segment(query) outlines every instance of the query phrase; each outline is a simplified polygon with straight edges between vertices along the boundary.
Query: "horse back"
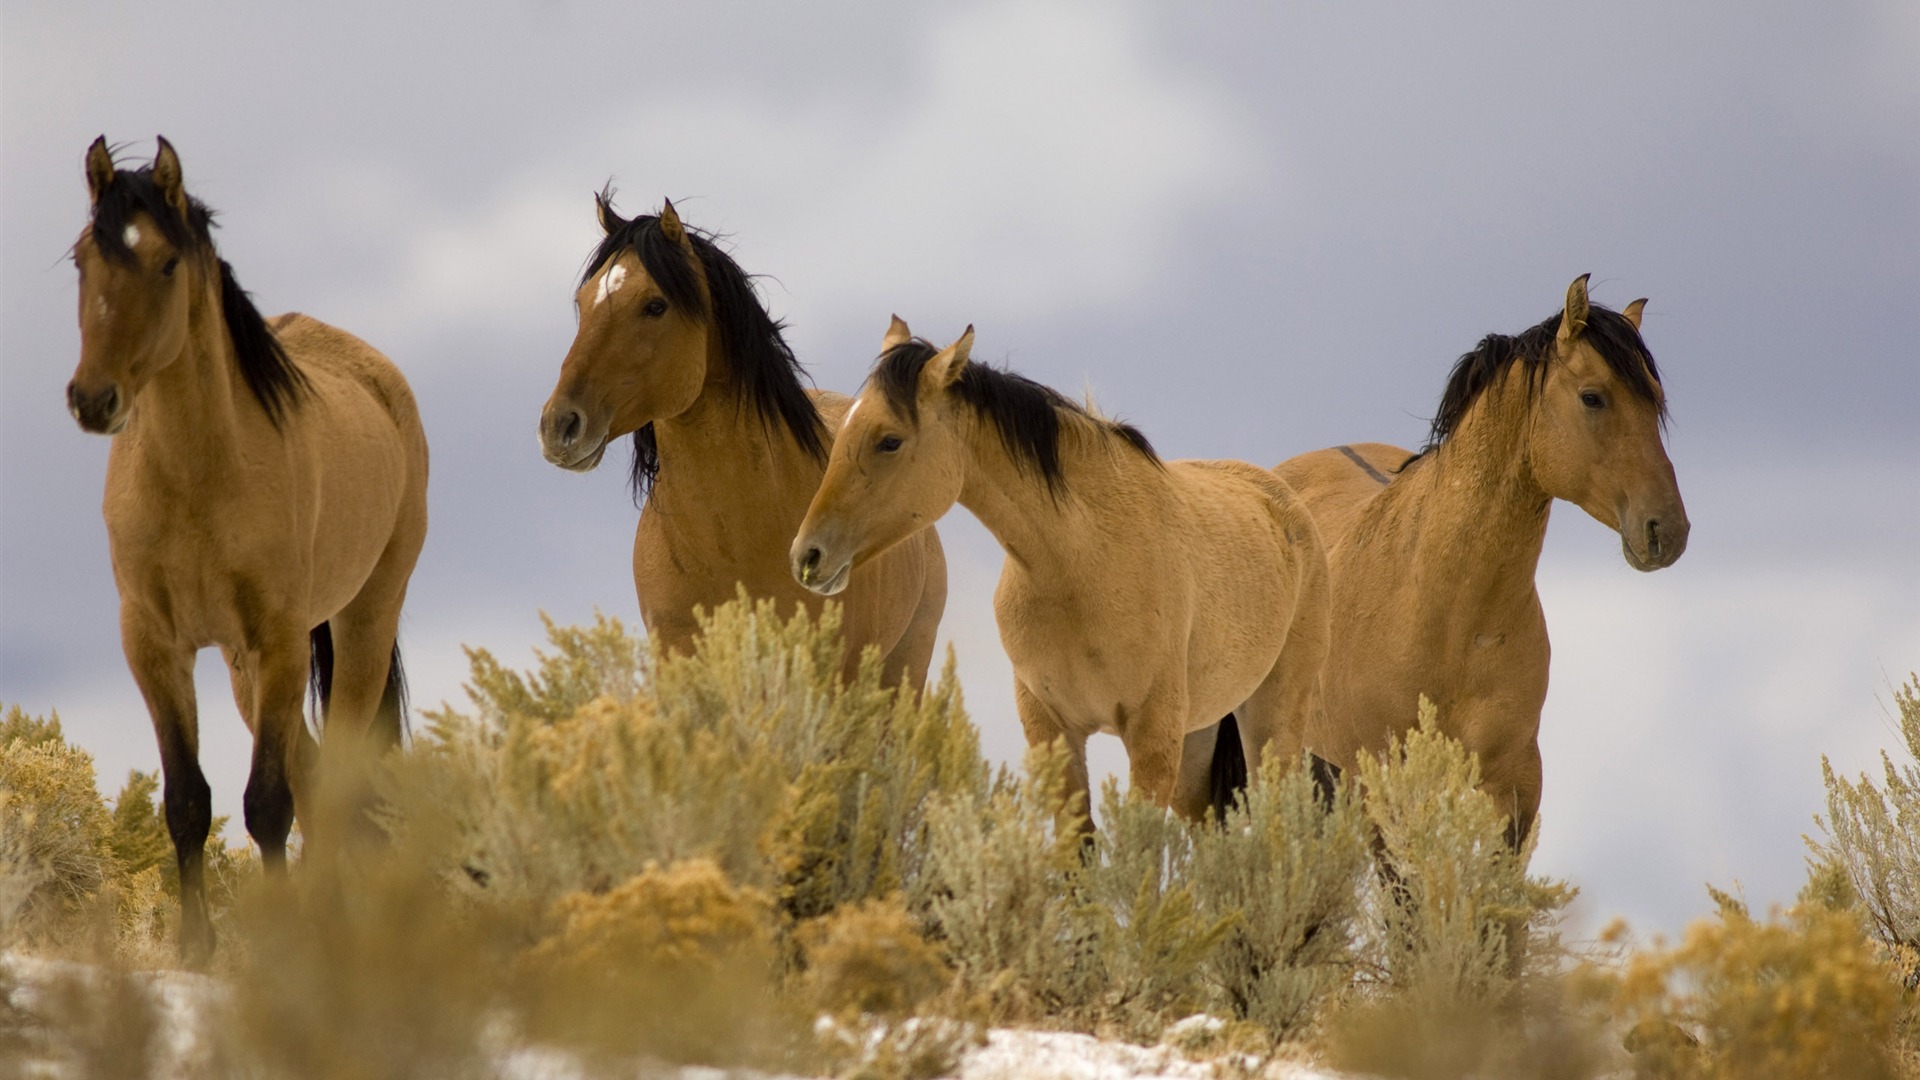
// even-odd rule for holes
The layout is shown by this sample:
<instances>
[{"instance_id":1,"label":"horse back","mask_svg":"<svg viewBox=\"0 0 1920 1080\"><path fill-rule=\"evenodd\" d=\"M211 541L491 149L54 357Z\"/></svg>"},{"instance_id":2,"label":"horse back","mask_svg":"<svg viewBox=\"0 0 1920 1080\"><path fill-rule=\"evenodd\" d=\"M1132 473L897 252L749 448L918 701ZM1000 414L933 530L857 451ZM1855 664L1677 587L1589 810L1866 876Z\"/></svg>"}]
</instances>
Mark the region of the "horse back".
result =
<instances>
[{"instance_id":1,"label":"horse back","mask_svg":"<svg viewBox=\"0 0 1920 1080\"><path fill-rule=\"evenodd\" d=\"M1272 471L1295 491L1311 513L1327 546L1331 548L1348 535L1363 509L1391 484L1415 455L1402 448L1382 443L1357 443L1301 454L1279 464Z\"/></svg>"}]
</instances>

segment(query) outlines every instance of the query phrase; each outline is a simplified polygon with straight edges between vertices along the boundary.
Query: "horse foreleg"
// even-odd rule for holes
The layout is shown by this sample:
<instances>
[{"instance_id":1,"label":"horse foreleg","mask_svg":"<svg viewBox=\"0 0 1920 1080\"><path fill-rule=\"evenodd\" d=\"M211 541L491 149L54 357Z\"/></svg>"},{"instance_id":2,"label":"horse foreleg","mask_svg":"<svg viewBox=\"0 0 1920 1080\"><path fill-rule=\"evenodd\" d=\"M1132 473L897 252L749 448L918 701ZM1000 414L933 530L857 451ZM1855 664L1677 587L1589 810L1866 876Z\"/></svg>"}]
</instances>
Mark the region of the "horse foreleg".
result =
<instances>
[{"instance_id":1,"label":"horse foreleg","mask_svg":"<svg viewBox=\"0 0 1920 1080\"><path fill-rule=\"evenodd\" d=\"M1078 829L1090 839L1093 831L1090 804L1090 784L1086 759L1086 734L1069 731L1056 712L1016 677L1015 684L1016 706L1030 749L1064 739L1068 754L1061 814L1076 814Z\"/></svg>"},{"instance_id":2,"label":"horse foreleg","mask_svg":"<svg viewBox=\"0 0 1920 1080\"><path fill-rule=\"evenodd\" d=\"M911 621L887 658L882 685L892 687L904 681L917 693L924 690L948 593L946 560L937 533L929 527L914 542L925 544L926 556L922 585Z\"/></svg>"},{"instance_id":3,"label":"horse foreleg","mask_svg":"<svg viewBox=\"0 0 1920 1080\"><path fill-rule=\"evenodd\" d=\"M214 933L207 907L204 878L204 850L211 826L211 791L197 760L197 706L193 677L194 651L123 607L122 618L123 651L149 710L160 750L165 816L175 850L180 883L181 911L179 946L183 964L197 968L205 966L214 948Z\"/></svg>"},{"instance_id":4,"label":"horse foreleg","mask_svg":"<svg viewBox=\"0 0 1920 1080\"><path fill-rule=\"evenodd\" d=\"M1183 745L1187 727L1188 700L1183 688L1178 690L1161 689L1151 693L1135 714L1136 719L1120 731L1129 758L1129 788L1131 793L1164 808L1173 808L1180 775Z\"/></svg>"}]
</instances>

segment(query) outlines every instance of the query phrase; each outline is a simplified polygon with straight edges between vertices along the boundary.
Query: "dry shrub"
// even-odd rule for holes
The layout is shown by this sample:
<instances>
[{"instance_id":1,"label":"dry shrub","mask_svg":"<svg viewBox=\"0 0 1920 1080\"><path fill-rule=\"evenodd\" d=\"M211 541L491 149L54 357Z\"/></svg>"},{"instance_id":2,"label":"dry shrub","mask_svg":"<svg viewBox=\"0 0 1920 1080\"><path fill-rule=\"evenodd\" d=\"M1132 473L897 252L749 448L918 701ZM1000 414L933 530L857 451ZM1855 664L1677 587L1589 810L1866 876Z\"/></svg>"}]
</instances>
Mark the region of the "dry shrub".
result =
<instances>
[{"instance_id":1,"label":"dry shrub","mask_svg":"<svg viewBox=\"0 0 1920 1080\"><path fill-rule=\"evenodd\" d=\"M1752 918L1742 903L1715 890L1719 916L1692 924L1676 948L1657 947L1632 956L1620 981L1617 1009L1636 1032L1671 1032L1669 1037L1641 1041L1637 1057L1644 1072L1683 1078L1869 1078L1898 1076L1892 1047L1902 991L1884 951L1870 941L1853 912L1806 900L1764 922ZM1687 1034L1695 1035L1703 1045L1696 1048Z\"/></svg>"},{"instance_id":2,"label":"dry shrub","mask_svg":"<svg viewBox=\"0 0 1920 1080\"><path fill-rule=\"evenodd\" d=\"M1309 770L1274 758L1263 762L1255 784L1233 805L1222 827L1199 831L1192 870L1193 888L1206 918L1232 923L1232 929L1206 959L1204 969L1224 1008L1261 1026L1274 1040L1296 1037L1312 1021L1321 1005L1351 982L1361 893L1371 864L1368 826L1363 808L1350 785L1341 785L1330 806L1319 799Z\"/></svg>"},{"instance_id":3,"label":"dry shrub","mask_svg":"<svg viewBox=\"0 0 1920 1080\"><path fill-rule=\"evenodd\" d=\"M56 716L43 720L31 717L14 705L0 727L0 823L0 942L17 936L44 937L79 910L111 879L116 865L110 844L111 818L97 792L91 755L64 742Z\"/></svg>"},{"instance_id":4,"label":"dry shrub","mask_svg":"<svg viewBox=\"0 0 1920 1080\"><path fill-rule=\"evenodd\" d=\"M1508 841L1508 817L1481 789L1478 759L1438 729L1436 707L1422 697L1417 728L1393 740L1381 758L1362 757L1359 771L1368 815L1377 832L1382 869L1371 905L1376 921L1372 939L1375 967L1397 993L1449 1005L1462 1001L1500 1002L1531 960L1546 965L1557 963L1550 929L1576 892L1564 883L1529 877L1526 871L1539 834L1538 823L1517 851Z\"/></svg>"},{"instance_id":5,"label":"dry shrub","mask_svg":"<svg viewBox=\"0 0 1920 1080\"><path fill-rule=\"evenodd\" d=\"M602 617L588 630L548 627L553 649L527 677L508 671L483 651L471 650L473 716L447 709L431 714L428 733L385 784L395 833L433 852L443 870L489 901L540 908L568 892L606 890L656 864L710 858L732 882L769 891L791 917L806 918L910 885L926 855L924 808L941 791L976 797L987 777L974 730L964 715L952 664L924 697L881 687L879 658L869 654L852 686L841 686L838 610L832 604L817 625L802 612L784 621L771 604L742 601L704 615L692 656L651 654L616 621Z\"/></svg>"},{"instance_id":6,"label":"dry shrub","mask_svg":"<svg viewBox=\"0 0 1920 1080\"><path fill-rule=\"evenodd\" d=\"M525 939L522 930L479 909L453 902L441 885L415 869L390 860L367 858L323 864L307 861L291 879L260 878L244 890L234 914L230 1011L218 1028L231 1056L253 1075L314 1077L320 1080L363 1080L490 1075L492 1060L484 1037L495 1005L501 1000L512 946Z\"/></svg>"},{"instance_id":7,"label":"dry shrub","mask_svg":"<svg viewBox=\"0 0 1920 1080\"><path fill-rule=\"evenodd\" d=\"M804 956L804 972L800 980L804 996L817 1008L831 1014L859 1016L864 1014L890 1018L905 1017L947 985L951 974L937 948L923 938L898 893L887 897L841 908L831 914L800 925L795 936Z\"/></svg>"},{"instance_id":8,"label":"dry shrub","mask_svg":"<svg viewBox=\"0 0 1920 1080\"><path fill-rule=\"evenodd\" d=\"M588 1048L615 1058L642 1054L671 1061L727 1065L776 1064L797 1045L805 1025L777 998L773 903L767 894L733 885L713 861L694 860L663 868L653 866L605 894L574 893L555 904L556 931L529 950L517 966L522 976L517 994L533 1037Z\"/></svg>"}]
</instances>

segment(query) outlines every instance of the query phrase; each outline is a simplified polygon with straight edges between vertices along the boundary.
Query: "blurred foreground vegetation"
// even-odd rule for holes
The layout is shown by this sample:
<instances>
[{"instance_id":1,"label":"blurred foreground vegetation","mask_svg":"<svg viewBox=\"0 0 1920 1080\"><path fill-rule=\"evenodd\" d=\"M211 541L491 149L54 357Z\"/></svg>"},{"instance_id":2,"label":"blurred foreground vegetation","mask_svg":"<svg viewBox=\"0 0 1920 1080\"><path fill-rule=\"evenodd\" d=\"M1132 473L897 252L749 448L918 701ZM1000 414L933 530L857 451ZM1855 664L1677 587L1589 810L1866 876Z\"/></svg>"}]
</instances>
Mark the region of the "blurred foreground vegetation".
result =
<instances>
[{"instance_id":1,"label":"blurred foreground vegetation","mask_svg":"<svg viewBox=\"0 0 1920 1080\"><path fill-rule=\"evenodd\" d=\"M375 767L373 817L380 839L304 857L289 880L266 880L244 848L208 850L220 945L190 1057L200 1076L498 1076L513 1053L557 1054L582 1076L683 1063L873 1077L941 1076L990 1024L1064 1028L1177 1047L1243 1071L1272 1055L1399 1077L1920 1077L1920 680L1894 694L1907 753L1876 778L1826 775L1829 798L1800 902L1760 919L1729 895L1679 942L1632 950L1621 927L1577 950L1556 933L1571 887L1529 876L1467 754L1438 732L1426 705L1418 729L1325 800L1303 768L1272 760L1225 822L1191 825L1106 786L1090 843L1060 808L1062 754L1041 748L1018 774L986 765L951 664L922 697L885 690L872 657L852 685L840 685L836 616L815 625L740 602L712 614L695 656L660 657L614 620L549 629L551 645L525 673L471 649L470 707L429 713L414 746ZM149 971L171 965L178 882L153 776L134 772L110 805L98 798L91 757L64 741L57 722L12 709L0 721L0 947L0 1062L63 1062L71 1075L141 1077L178 1020ZM7 994L25 958L73 960L33 995Z\"/></svg>"}]
</instances>

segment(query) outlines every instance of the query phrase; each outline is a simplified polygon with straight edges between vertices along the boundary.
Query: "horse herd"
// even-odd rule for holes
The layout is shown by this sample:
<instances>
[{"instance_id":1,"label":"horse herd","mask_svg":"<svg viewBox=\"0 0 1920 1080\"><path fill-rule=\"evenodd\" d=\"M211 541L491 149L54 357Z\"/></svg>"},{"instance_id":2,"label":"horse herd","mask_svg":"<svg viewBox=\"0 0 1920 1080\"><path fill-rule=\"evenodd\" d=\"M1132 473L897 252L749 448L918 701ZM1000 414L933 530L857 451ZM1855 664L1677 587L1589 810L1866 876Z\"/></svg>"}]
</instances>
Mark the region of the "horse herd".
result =
<instances>
[{"instance_id":1,"label":"horse herd","mask_svg":"<svg viewBox=\"0 0 1920 1080\"><path fill-rule=\"evenodd\" d=\"M1515 841L1529 830L1542 791L1537 731L1547 683L1548 636L1533 580L1552 500L1567 499L1619 532L1627 562L1641 571L1669 566L1684 551L1689 525L1662 439L1664 392L1639 330L1642 300L1616 312L1590 303L1584 276L1569 287L1562 310L1519 335L1490 335L1456 363L1423 450L1360 443L1304 454L1269 470L1236 461L1163 461L1143 435L1018 374L971 361L972 329L940 348L892 319L874 369L856 398L805 388L801 367L735 261L665 203L660 214L620 218L604 193L595 199L602 236L578 287L579 327L538 425L542 453L560 468L592 470L615 438L632 436L634 493L644 499L632 561L646 631L670 649L690 646L696 612L747 593L817 611L827 595L842 603L848 672L874 646L890 681L923 686L947 595L946 564L934 523L958 501L976 515L1006 550L994 606L1028 740L1064 739L1083 793L1087 737L1109 731L1125 743L1133 792L1197 817L1269 752L1345 769L1412 723L1422 693L1438 704L1442 727L1481 757L1485 789L1509 811ZM317 749L301 713L311 677L328 742L392 744L401 737L398 615L426 530L427 445L409 387L393 365L358 338L297 313L262 319L211 242L211 211L185 191L179 158L164 138L150 166L119 169L103 136L86 153L91 219L76 244L81 352L67 404L83 430L113 435L104 501L126 658L154 720L182 889L182 956L202 963L214 947L202 872L212 804L199 763L192 665L198 649L219 645L254 741L244 820L269 869L282 870L291 826L312 800Z\"/></svg>"}]
</instances>

